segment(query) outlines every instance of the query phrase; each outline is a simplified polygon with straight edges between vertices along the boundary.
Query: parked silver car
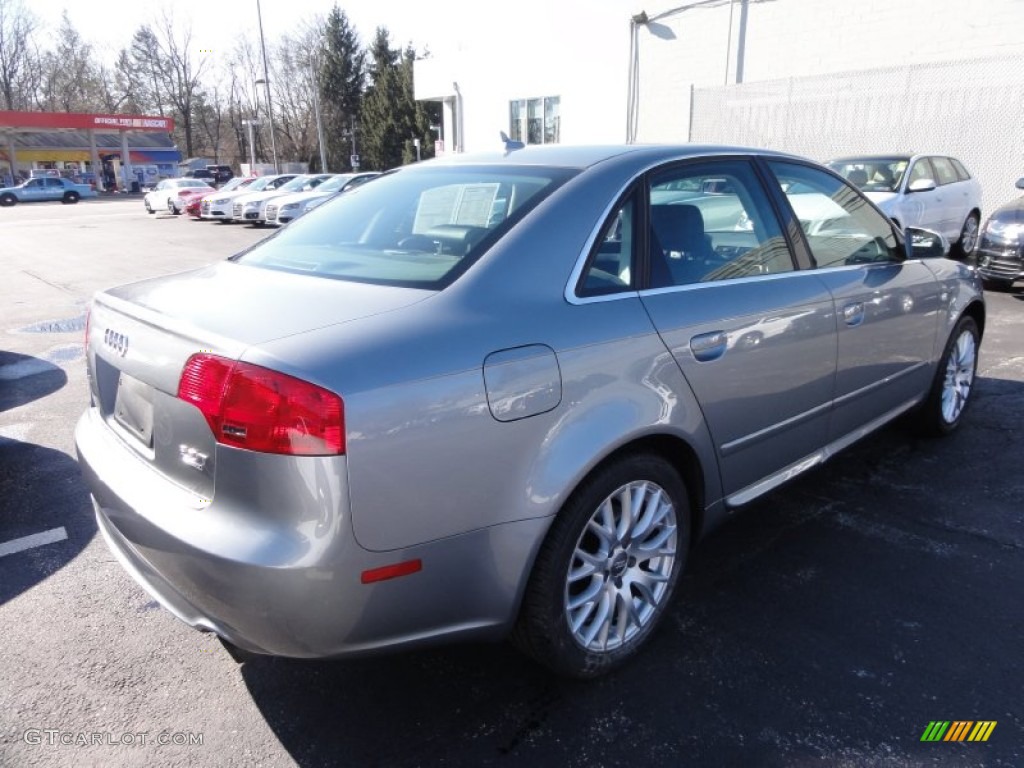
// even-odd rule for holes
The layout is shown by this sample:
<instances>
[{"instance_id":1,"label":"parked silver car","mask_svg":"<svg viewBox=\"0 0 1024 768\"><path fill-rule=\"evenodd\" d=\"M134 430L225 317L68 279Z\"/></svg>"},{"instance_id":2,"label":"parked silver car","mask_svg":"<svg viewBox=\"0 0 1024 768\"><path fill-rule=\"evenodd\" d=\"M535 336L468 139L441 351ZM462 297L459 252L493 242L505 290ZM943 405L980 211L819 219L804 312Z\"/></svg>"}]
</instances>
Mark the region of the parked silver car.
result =
<instances>
[{"instance_id":1,"label":"parked silver car","mask_svg":"<svg viewBox=\"0 0 1024 768\"><path fill-rule=\"evenodd\" d=\"M857 186L885 213L901 227L910 226L934 230L944 235L953 243L957 256L968 257L976 247L981 219L981 185L958 159L943 156L906 154L898 155L848 157L830 161L828 165Z\"/></svg>"},{"instance_id":2,"label":"parked silver car","mask_svg":"<svg viewBox=\"0 0 1024 768\"><path fill-rule=\"evenodd\" d=\"M960 424L971 393L986 310L976 273L945 256L949 245L937 234L910 230L908 239L851 184L811 161L764 151L695 147L532 147L494 155L463 156L408 166L330 201L249 250L207 268L100 292L93 301L87 338L91 405L76 426L76 444L103 537L123 565L160 603L184 621L249 652L304 657L339 656L457 639L513 637L520 647L560 673L590 678L622 663L644 643L666 610L693 544L737 508L804 472L899 415L912 411L925 431L943 435ZM712 195L720 227L704 225L701 195ZM821 221L799 222L793 208L815 212Z\"/></svg>"}]
</instances>

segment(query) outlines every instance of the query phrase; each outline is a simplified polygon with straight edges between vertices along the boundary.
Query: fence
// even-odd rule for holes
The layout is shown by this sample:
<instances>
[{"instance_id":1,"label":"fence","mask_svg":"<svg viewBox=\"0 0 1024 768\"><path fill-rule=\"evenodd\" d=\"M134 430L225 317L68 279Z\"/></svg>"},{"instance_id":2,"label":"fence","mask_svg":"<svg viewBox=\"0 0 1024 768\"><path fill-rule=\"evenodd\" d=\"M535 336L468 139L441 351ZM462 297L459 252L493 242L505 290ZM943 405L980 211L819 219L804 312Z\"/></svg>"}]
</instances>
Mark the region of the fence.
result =
<instances>
[{"instance_id":1,"label":"fence","mask_svg":"<svg viewBox=\"0 0 1024 768\"><path fill-rule=\"evenodd\" d=\"M690 121L690 142L725 143L777 149L821 160L848 154L915 152L950 155L959 158L981 182L983 190L983 217L1018 194L1013 183L1024 174L1024 57L1014 56L908 66L694 89Z\"/></svg>"}]
</instances>

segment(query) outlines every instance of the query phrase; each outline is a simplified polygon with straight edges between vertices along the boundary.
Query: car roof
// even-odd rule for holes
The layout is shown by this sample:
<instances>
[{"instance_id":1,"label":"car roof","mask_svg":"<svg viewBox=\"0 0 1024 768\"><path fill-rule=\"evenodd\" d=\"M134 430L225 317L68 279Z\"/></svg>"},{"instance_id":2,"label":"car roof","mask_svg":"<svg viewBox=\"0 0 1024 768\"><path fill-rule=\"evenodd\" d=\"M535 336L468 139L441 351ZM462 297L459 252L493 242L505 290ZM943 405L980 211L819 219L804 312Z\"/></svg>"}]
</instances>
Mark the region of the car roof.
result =
<instances>
[{"instance_id":1,"label":"car roof","mask_svg":"<svg viewBox=\"0 0 1024 768\"><path fill-rule=\"evenodd\" d=\"M827 163L846 163L867 162L884 160L891 161L908 161L915 156L914 153L884 153L880 154L866 155L845 156L831 159Z\"/></svg>"},{"instance_id":2,"label":"car roof","mask_svg":"<svg viewBox=\"0 0 1024 768\"><path fill-rule=\"evenodd\" d=\"M724 145L682 144L671 145L649 144L615 145L553 145L532 145L513 150L449 155L404 167L408 169L415 167L442 164L465 165L513 165L559 167L583 169L613 158L631 155L649 162L691 157L737 154L750 155L754 154L777 157L795 157L789 154L758 148Z\"/></svg>"}]
</instances>

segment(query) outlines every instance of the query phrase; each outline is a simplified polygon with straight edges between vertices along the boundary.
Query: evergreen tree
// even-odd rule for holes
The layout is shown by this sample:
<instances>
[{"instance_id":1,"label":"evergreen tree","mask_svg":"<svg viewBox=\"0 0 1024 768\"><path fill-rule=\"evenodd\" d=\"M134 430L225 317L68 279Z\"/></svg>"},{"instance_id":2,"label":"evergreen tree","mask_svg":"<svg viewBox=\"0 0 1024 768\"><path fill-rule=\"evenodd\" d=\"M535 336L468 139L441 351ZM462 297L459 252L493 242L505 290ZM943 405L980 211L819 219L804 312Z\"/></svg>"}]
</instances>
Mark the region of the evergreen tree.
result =
<instances>
[{"instance_id":1,"label":"evergreen tree","mask_svg":"<svg viewBox=\"0 0 1024 768\"><path fill-rule=\"evenodd\" d=\"M365 78L365 53L360 46L357 33L345 13L335 4L326 20L320 54L320 74L319 81L321 110L324 129L328 167L336 172L350 167L349 157L352 149L352 139L351 132L359 115Z\"/></svg>"},{"instance_id":2,"label":"evergreen tree","mask_svg":"<svg viewBox=\"0 0 1024 768\"><path fill-rule=\"evenodd\" d=\"M404 85L399 51L391 48L389 32L385 27L378 27L374 41L370 49L372 82L367 90L363 103L361 126L361 144L367 168L384 170L403 164L405 144L410 137L408 130L412 121L411 106Z\"/></svg>"},{"instance_id":3,"label":"evergreen tree","mask_svg":"<svg viewBox=\"0 0 1024 768\"><path fill-rule=\"evenodd\" d=\"M434 101L416 101L414 97L414 61L419 57L411 46L406 47L402 57L402 84L406 100L411 106L411 123L409 127L411 138L420 138L421 146L420 160L424 160L434 157L434 143L435 135L430 129L430 125L439 125L441 121L441 103ZM406 145L403 157L404 162L411 162L416 160L415 144L410 140Z\"/></svg>"}]
</instances>

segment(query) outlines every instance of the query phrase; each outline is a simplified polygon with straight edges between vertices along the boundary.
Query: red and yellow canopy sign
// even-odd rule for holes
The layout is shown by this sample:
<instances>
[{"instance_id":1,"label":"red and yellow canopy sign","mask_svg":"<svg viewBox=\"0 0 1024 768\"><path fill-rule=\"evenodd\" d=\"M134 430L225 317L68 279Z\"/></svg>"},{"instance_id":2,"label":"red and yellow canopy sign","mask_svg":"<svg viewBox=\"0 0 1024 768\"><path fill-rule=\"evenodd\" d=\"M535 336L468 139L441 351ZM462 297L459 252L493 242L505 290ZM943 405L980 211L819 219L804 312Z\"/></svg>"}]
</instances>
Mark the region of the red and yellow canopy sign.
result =
<instances>
[{"instance_id":1,"label":"red and yellow canopy sign","mask_svg":"<svg viewBox=\"0 0 1024 768\"><path fill-rule=\"evenodd\" d=\"M59 129L111 131L129 130L136 131L153 131L169 133L175 128L173 118L157 116L120 115L7 111L0 111L0 130L9 129L40 131Z\"/></svg>"}]
</instances>

